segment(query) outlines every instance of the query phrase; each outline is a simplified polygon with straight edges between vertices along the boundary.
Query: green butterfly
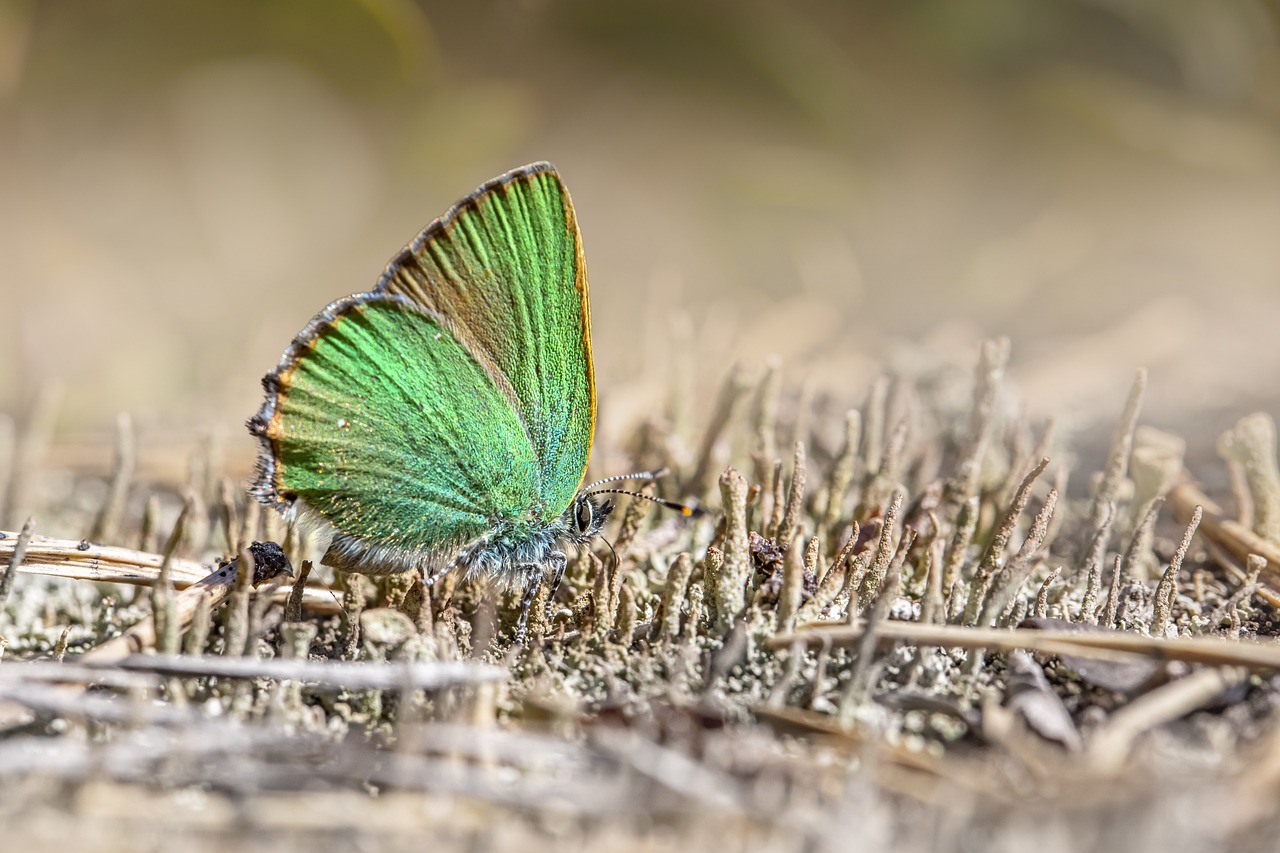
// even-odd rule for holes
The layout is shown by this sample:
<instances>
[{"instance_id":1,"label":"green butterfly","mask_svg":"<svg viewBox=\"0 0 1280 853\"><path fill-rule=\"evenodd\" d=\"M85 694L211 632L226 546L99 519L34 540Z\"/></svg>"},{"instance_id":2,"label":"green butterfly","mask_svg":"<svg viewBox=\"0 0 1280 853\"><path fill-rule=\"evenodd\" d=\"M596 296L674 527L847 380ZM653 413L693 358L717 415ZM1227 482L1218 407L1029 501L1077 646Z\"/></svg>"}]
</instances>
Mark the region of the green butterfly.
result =
<instances>
[{"instance_id":1,"label":"green butterfly","mask_svg":"<svg viewBox=\"0 0 1280 853\"><path fill-rule=\"evenodd\" d=\"M616 477L582 488L593 438L596 408L587 279L581 237L569 195L551 164L535 162L484 184L431 224L390 262L374 289L334 301L308 324L285 351L276 370L263 379L267 400L247 425L263 444L254 496L290 517L326 523L333 532L323 563L340 569L371 574L418 570L430 581L454 567L526 589L518 632L522 634L529 603L546 576L557 585L566 565L566 549L586 543L598 534L613 505L591 489Z\"/></svg>"}]
</instances>

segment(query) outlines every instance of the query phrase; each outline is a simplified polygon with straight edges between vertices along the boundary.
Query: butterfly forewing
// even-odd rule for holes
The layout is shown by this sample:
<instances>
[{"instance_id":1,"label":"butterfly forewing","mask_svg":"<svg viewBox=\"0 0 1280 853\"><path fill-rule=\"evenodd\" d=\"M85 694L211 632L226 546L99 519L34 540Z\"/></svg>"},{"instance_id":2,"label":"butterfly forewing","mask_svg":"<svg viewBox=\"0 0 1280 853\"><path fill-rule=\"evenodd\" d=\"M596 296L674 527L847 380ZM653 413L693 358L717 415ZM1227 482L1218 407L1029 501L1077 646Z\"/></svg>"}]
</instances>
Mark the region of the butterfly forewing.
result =
<instances>
[{"instance_id":1,"label":"butterfly forewing","mask_svg":"<svg viewBox=\"0 0 1280 853\"><path fill-rule=\"evenodd\" d=\"M560 516L572 501L585 473L594 428L595 402L590 346L588 294L580 236L570 198L550 164L533 164L486 184L431 225L388 266L377 291L402 295L444 319L450 331L493 379L498 390L509 398L529 438L537 463L538 514L545 520Z\"/></svg>"},{"instance_id":2,"label":"butterfly forewing","mask_svg":"<svg viewBox=\"0 0 1280 853\"><path fill-rule=\"evenodd\" d=\"M274 443L276 488L282 494L299 497L344 536L410 552L446 552L487 532L497 517L520 517L536 499L537 462L525 431L503 393L439 320L401 297L364 293L333 304L313 325L312 337L278 378L281 385L266 432Z\"/></svg>"}]
</instances>

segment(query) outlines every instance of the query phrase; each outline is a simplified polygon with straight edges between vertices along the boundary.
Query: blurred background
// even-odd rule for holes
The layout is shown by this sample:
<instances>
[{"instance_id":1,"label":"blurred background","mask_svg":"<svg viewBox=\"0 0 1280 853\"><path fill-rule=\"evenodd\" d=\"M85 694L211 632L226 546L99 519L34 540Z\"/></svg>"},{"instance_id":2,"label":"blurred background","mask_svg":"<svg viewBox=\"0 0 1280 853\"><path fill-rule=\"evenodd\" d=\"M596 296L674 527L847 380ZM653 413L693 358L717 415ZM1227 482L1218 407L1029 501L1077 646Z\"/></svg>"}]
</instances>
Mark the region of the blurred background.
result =
<instances>
[{"instance_id":1,"label":"blurred background","mask_svg":"<svg viewBox=\"0 0 1280 853\"><path fill-rule=\"evenodd\" d=\"M691 368L708 388L735 357L754 364L781 355L790 382L805 377L858 402L876 373L939 359L970 367L983 334L1013 338L1013 374L1033 413L1112 423L1137 367L1152 370L1146 420L1214 437L1240 413L1280 401L1280 3L1248 0L892 0L779 3L703 0L615 4L576 0L452 3L405 0L233 0L205 3L0 0L0 397L0 409L23 419L39 389L60 388L59 434L111 433L117 411L131 411L142 429L224 433L228 455L247 464L255 449L240 425L260 404L259 381L294 333L330 299L372 286L388 258L453 201L493 175L535 159L553 160L573 194L588 251L603 424L657 404L673 369Z\"/></svg>"}]
</instances>

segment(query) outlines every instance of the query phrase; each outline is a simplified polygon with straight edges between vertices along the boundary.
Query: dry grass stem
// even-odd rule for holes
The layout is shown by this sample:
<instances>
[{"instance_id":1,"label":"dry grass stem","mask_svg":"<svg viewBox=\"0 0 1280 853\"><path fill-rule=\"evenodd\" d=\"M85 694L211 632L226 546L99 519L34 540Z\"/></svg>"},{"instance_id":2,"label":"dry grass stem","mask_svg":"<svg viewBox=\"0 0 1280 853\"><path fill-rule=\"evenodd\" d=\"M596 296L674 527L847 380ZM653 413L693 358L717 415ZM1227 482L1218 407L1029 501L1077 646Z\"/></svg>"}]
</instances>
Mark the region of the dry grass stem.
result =
<instances>
[{"instance_id":1,"label":"dry grass stem","mask_svg":"<svg viewBox=\"0 0 1280 853\"><path fill-rule=\"evenodd\" d=\"M686 598L687 590L694 566L692 558L688 552L682 552L676 559L668 571L661 600L662 615L660 625L660 637L669 641L674 640L681 634L681 611Z\"/></svg>"},{"instance_id":2,"label":"dry grass stem","mask_svg":"<svg viewBox=\"0 0 1280 853\"><path fill-rule=\"evenodd\" d=\"M954 625L932 625L916 622L886 620L877 627L877 646L899 643L945 648L990 649L1000 651L1024 650L1037 653L1116 661L1137 658L1162 661L1172 660L1219 666L1239 666L1262 672L1280 671L1280 643L1233 640L1209 636L1158 638L1128 632L1112 631L1083 632L1056 630L978 628ZM792 633L780 634L765 641L768 648L786 648L798 641L810 648L817 648L827 642L833 647L851 648L860 644L864 631L861 625L818 624L802 626Z\"/></svg>"},{"instance_id":3,"label":"dry grass stem","mask_svg":"<svg viewBox=\"0 0 1280 853\"><path fill-rule=\"evenodd\" d=\"M147 497L144 505L138 538L138 550L144 552L155 552L159 550L158 541L158 522L160 511L160 504L159 499L156 495L152 494Z\"/></svg>"},{"instance_id":4,"label":"dry grass stem","mask_svg":"<svg viewBox=\"0 0 1280 853\"><path fill-rule=\"evenodd\" d=\"M802 541L796 540L785 554L783 562L782 582L777 607L777 623L780 629L787 629L791 626L800 607L804 590L805 568L805 551L813 548L817 541L816 537L810 540L807 548L800 547Z\"/></svg>"},{"instance_id":5,"label":"dry grass stem","mask_svg":"<svg viewBox=\"0 0 1280 853\"><path fill-rule=\"evenodd\" d=\"M855 523L848 538L833 562L818 582L818 586L812 597L802 605L796 615L797 621L803 622L818 618L827 607L832 604L849 585L849 573L851 566L851 557L853 549L857 544L859 529ZM818 541L818 537L813 538L811 546Z\"/></svg>"},{"instance_id":6,"label":"dry grass stem","mask_svg":"<svg viewBox=\"0 0 1280 853\"><path fill-rule=\"evenodd\" d=\"M799 523L804 502L806 479L806 451L803 441L797 441L794 448L792 477L784 514L776 536L777 544L786 549L799 531Z\"/></svg>"},{"instance_id":7,"label":"dry grass stem","mask_svg":"<svg viewBox=\"0 0 1280 853\"><path fill-rule=\"evenodd\" d=\"M1057 502L1057 490L1050 489L1044 505L1035 518L1029 532L1013 558L995 574L982 607L980 621L983 626L993 625L1010 605L1029 577L1034 567L1033 560L1037 557L1046 536Z\"/></svg>"},{"instance_id":8,"label":"dry grass stem","mask_svg":"<svg viewBox=\"0 0 1280 853\"><path fill-rule=\"evenodd\" d=\"M131 417L126 413L121 413L117 420L117 440L112 472L110 476L107 495L90 531L89 537L90 541L107 542L116 541L132 477L136 466L136 442Z\"/></svg>"},{"instance_id":9,"label":"dry grass stem","mask_svg":"<svg viewBox=\"0 0 1280 853\"><path fill-rule=\"evenodd\" d=\"M921 605L921 621L936 624L945 620L945 607L943 577L944 570L943 561L945 546L944 540L938 534L935 526L935 534L929 542L927 554L925 590Z\"/></svg>"},{"instance_id":10,"label":"dry grass stem","mask_svg":"<svg viewBox=\"0 0 1280 853\"><path fill-rule=\"evenodd\" d=\"M777 438L777 417L782 384L781 361L776 359L770 359L756 388L752 403L751 420L755 434L755 448L752 455L756 465L755 476L763 483L767 473L766 467L778 457Z\"/></svg>"},{"instance_id":11,"label":"dry grass stem","mask_svg":"<svg viewBox=\"0 0 1280 853\"><path fill-rule=\"evenodd\" d=\"M1147 382L1147 371L1141 368L1136 376L1113 436L1107 460L1094 496L1090 517L1092 527L1097 530L1110 530L1104 524L1104 517L1108 515L1107 507L1112 507L1112 516L1129 463L1137 422L1141 409ZM1102 551L1105 551L1107 540L1104 536Z\"/></svg>"},{"instance_id":12,"label":"dry grass stem","mask_svg":"<svg viewBox=\"0 0 1280 853\"><path fill-rule=\"evenodd\" d=\"M943 587L950 591L960 580L961 569L966 560L970 544L975 533L980 514L980 505L978 497L974 496L960 505L951 540L946 553L946 560L943 575Z\"/></svg>"},{"instance_id":13,"label":"dry grass stem","mask_svg":"<svg viewBox=\"0 0 1280 853\"><path fill-rule=\"evenodd\" d=\"M745 479L734 468L728 468L719 480L725 516L725 532L723 548L723 563L717 576L715 607L717 628L724 634L742 614L746 605L746 586L750 578L751 562L748 550L748 536L746 520L746 503L747 485Z\"/></svg>"},{"instance_id":14,"label":"dry grass stem","mask_svg":"<svg viewBox=\"0 0 1280 853\"><path fill-rule=\"evenodd\" d=\"M1156 496L1145 503L1145 513L1136 525L1124 558L1124 566L1130 574L1144 581L1148 579L1147 567L1153 563L1155 559L1151 552L1151 546L1154 539L1154 531L1157 518L1165 500L1163 496Z\"/></svg>"},{"instance_id":15,"label":"dry grass stem","mask_svg":"<svg viewBox=\"0 0 1280 853\"><path fill-rule=\"evenodd\" d=\"M300 564L299 570L285 604L284 618L286 622L297 622L301 620L307 589L306 585L313 568L311 560L303 560ZM421 578L418 578L418 587L422 586Z\"/></svg>"},{"instance_id":16,"label":"dry grass stem","mask_svg":"<svg viewBox=\"0 0 1280 853\"><path fill-rule=\"evenodd\" d=\"M1102 616L1099 621L1103 627L1111 628L1115 626L1120 600L1124 565L1122 557L1117 554L1113 559L1113 563L1109 590Z\"/></svg>"},{"instance_id":17,"label":"dry grass stem","mask_svg":"<svg viewBox=\"0 0 1280 853\"><path fill-rule=\"evenodd\" d=\"M879 627L884 623L901 590L902 568L915 540L915 531L909 528L904 532L886 573L883 584L879 586L867 617L852 669L839 708L839 717L845 725L851 724L857 709L863 702L870 687L870 676Z\"/></svg>"},{"instance_id":18,"label":"dry grass stem","mask_svg":"<svg viewBox=\"0 0 1280 853\"><path fill-rule=\"evenodd\" d=\"M1085 562L1086 584L1080 612L1080 620L1092 625L1097 623L1097 603L1101 588L1102 564L1115 514L1114 505L1107 504L1100 522L1093 535L1086 553Z\"/></svg>"},{"instance_id":19,"label":"dry grass stem","mask_svg":"<svg viewBox=\"0 0 1280 853\"><path fill-rule=\"evenodd\" d=\"M782 460L776 459L773 464L770 474L768 488L770 512L768 518L764 523L763 534L766 538L777 540L779 531L782 525L785 510L783 468Z\"/></svg>"},{"instance_id":20,"label":"dry grass stem","mask_svg":"<svg viewBox=\"0 0 1280 853\"><path fill-rule=\"evenodd\" d=\"M1060 576L1062 572L1061 567L1055 567L1047 575L1041 585L1036 598L1036 602L1034 614L1037 618L1046 618L1048 611L1048 600L1049 592L1053 584Z\"/></svg>"},{"instance_id":21,"label":"dry grass stem","mask_svg":"<svg viewBox=\"0 0 1280 853\"><path fill-rule=\"evenodd\" d=\"M955 473L945 486L944 498L949 504L959 505L976 493L983 460L993 429L996 402L1002 382L1010 351L1010 342L1006 337L983 342L975 376L974 393L968 428Z\"/></svg>"},{"instance_id":22,"label":"dry grass stem","mask_svg":"<svg viewBox=\"0 0 1280 853\"><path fill-rule=\"evenodd\" d=\"M879 376L872 385L865 407L863 438L863 457L862 461L865 480L869 484L873 477L879 473L879 466L883 459L888 399L890 384L889 377Z\"/></svg>"},{"instance_id":23,"label":"dry grass stem","mask_svg":"<svg viewBox=\"0 0 1280 853\"><path fill-rule=\"evenodd\" d=\"M616 635L619 643L625 647L629 647L636 632L639 621L635 596L630 586L622 582L617 597L617 608L615 620L616 628Z\"/></svg>"},{"instance_id":24,"label":"dry grass stem","mask_svg":"<svg viewBox=\"0 0 1280 853\"><path fill-rule=\"evenodd\" d=\"M836 459L831 471L826 490L826 505L819 523L829 542L833 540L833 529L840 521L845 510L849 490L854 481L861 431L861 414L856 410L849 410L845 416L844 441L839 455Z\"/></svg>"},{"instance_id":25,"label":"dry grass stem","mask_svg":"<svg viewBox=\"0 0 1280 853\"><path fill-rule=\"evenodd\" d=\"M710 487L710 480L715 463L715 448L728 428L740 400L749 392L751 384L748 372L740 365L734 365L720 389L712 413L697 452L694 470L685 485L684 492L699 498L703 497Z\"/></svg>"},{"instance_id":26,"label":"dry grass stem","mask_svg":"<svg viewBox=\"0 0 1280 853\"><path fill-rule=\"evenodd\" d=\"M860 584L851 591L851 595L856 594L858 607L854 607L851 600L849 617L852 622L860 612L876 595L887 572L895 551L893 542L899 514L903 503L903 494L897 493L893 497L885 511L873 563Z\"/></svg>"},{"instance_id":27,"label":"dry grass stem","mask_svg":"<svg viewBox=\"0 0 1280 853\"><path fill-rule=\"evenodd\" d=\"M221 524L224 536L222 546L226 553L234 553L238 551L238 544L237 539L240 529L240 523L237 508L236 495L237 491L230 479L224 477L219 482L219 498L218 502L219 520Z\"/></svg>"},{"instance_id":28,"label":"dry grass stem","mask_svg":"<svg viewBox=\"0 0 1280 853\"><path fill-rule=\"evenodd\" d=\"M0 609L7 602L17 575L24 562L34 531L34 518L27 518L20 532L14 537L7 533L4 534L5 542L0 542L0 556L3 556L3 547L11 537L12 545L9 551L4 574L0 578Z\"/></svg>"},{"instance_id":29,"label":"dry grass stem","mask_svg":"<svg viewBox=\"0 0 1280 853\"><path fill-rule=\"evenodd\" d=\"M152 588L152 598L153 618L156 623L157 647L161 654L172 654L177 652L178 632L173 604L174 587L171 578L171 566L174 555L185 536L187 523L195 510L197 502L189 490L164 549L158 573Z\"/></svg>"},{"instance_id":30,"label":"dry grass stem","mask_svg":"<svg viewBox=\"0 0 1280 853\"><path fill-rule=\"evenodd\" d=\"M982 556L970 587L969 596L965 611L965 624L974 625L979 620L983 604L1003 559L1005 549L1029 500L1032 486L1049 464L1049 459L1045 456L1023 479ZM1042 540L1043 530L1040 535Z\"/></svg>"},{"instance_id":31,"label":"dry grass stem","mask_svg":"<svg viewBox=\"0 0 1280 853\"><path fill-rule=\"evenodd\" d=\"M1173 557L1169 566L1163 574L1155 595L1155 609L1153 621L1153 632L1158 636L1164 634L1168 627L1174 599L1177 593L1178 577L1195 533L1200 526L1203 516L1203 509L1197 505L1185 530L1181 541Z\"/></svg>"}]
</instances>

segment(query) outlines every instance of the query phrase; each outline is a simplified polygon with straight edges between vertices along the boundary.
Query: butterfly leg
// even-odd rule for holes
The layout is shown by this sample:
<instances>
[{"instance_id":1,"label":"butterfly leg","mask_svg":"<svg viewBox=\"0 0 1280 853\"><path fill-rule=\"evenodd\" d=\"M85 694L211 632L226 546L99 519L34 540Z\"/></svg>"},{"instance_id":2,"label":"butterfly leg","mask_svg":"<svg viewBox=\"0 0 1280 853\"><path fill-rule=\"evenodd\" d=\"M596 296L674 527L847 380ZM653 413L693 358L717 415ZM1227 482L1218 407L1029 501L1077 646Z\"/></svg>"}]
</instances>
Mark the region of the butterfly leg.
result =
<instances>
[{"instance_id":1,"label":"butterfly leg","mask_svg":"<svg viewBox=\"0 0 1280 853\"><path fill-rule=\"evenodd\" d=\"M522 595L520 605L520 612L516 627L514 642L518 645L524 645L527 622L530 610L545 577L545 572L542 566L538 565L528 566L530 570L529 581Z\"/></svg>"},{"instance_id":2,"label":"butterfly leg","mask_svg":"<svg viewBox=\"0 0 1280 853\"><path fill-rule=\"evenodd\" d=\"M545 618L548 629L550 629L554 610L554 601L567 567L567 557L562 553L552 553L548 571L549 589L546 604Z\"/></svg>"},{"instance_id":3,"label":"butterfly leg","mask_svg":"<svg viewBox=\"0 0 1280 853\"><path fill-rule=\"evenodd\" d=\"M428 573L424 570L421 574L423 585L428 589L433 588L435 583L454 568L451 564Z\"/></svg>"}]
</instances>

